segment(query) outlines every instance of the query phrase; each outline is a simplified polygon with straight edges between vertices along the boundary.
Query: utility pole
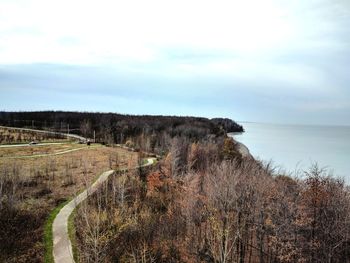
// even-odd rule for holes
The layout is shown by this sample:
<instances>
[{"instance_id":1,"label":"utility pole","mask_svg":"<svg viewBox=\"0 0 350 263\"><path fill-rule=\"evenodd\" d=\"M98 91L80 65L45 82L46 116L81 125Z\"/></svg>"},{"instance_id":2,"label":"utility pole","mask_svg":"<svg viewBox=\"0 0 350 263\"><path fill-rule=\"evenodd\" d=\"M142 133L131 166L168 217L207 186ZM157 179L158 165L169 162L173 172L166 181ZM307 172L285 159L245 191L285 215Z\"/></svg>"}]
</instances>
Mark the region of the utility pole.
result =
<instances>
[{"instance_id":1,"label":"utility pole","mask_svg":"<svg viewBox=\"0 0 350 263\"><path fill-rule=\"evenodd\" d=\"M68 126L67 133L69 134L70 133L69 128L69 124L68 122Z\"/></svg>"},{"instance_id":2,"label":"utility pole","mask_svg":"<svg viewBox=\"0 0 350 263\"><path fill-rule=\"evenodd\" d=\"M96 136L95 129L94 131L94 144L96 141L95 140Z\"/></svg>"}]
</instances>

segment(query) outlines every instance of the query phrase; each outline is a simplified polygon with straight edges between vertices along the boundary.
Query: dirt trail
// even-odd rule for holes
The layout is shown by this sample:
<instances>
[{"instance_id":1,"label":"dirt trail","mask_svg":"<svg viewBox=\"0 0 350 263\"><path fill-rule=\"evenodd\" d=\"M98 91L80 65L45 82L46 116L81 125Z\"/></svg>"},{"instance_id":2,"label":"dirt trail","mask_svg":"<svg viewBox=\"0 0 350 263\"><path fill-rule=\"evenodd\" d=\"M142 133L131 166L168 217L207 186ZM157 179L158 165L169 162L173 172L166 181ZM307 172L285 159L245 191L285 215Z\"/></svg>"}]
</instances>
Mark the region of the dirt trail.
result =
<instances>
[{"instance_id":1,"label":"dirt trail","mask_svg":"<svg viewBox=\"0 0 350 263\"><path fill-rule=\"evenodd\" d=\"M0 157L0 159L12 159L29 158L33 158L44 157L51 156L60 155L77 151L85 149L92 149L97 148L102 146L96 145L98 146L86 146L78 148L66 150L54 153L42 154L27 155L17 156L4 157Z\"/></svg>"}]
</instances>

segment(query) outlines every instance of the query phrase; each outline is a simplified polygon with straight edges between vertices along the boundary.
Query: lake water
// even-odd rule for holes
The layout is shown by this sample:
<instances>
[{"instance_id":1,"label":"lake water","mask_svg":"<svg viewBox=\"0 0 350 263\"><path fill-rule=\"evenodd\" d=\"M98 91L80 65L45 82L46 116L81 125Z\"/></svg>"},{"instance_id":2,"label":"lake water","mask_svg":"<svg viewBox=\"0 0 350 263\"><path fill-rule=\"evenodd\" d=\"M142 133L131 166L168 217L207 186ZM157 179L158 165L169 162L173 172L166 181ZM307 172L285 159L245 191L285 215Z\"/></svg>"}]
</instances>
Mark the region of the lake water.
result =
<instances>
[{"instance_id":1,"label":"lake water","mask_svg":"<svg viewBox=\"0 0 350 263\"><path fill-rule=\"evenodd\" d=\"M272 160L274 165L278 166L288 172L302 171L310 167L313 163L317 162L320 167L325 167L334 174L345 178L348 183L350 182L350 127L334 126L316 126L294 125L282 125L255 123L240 123L245 129L245 133L233 135L235 139L247 146L254 157L266 161Z\"/></svg>"}]
</instances>

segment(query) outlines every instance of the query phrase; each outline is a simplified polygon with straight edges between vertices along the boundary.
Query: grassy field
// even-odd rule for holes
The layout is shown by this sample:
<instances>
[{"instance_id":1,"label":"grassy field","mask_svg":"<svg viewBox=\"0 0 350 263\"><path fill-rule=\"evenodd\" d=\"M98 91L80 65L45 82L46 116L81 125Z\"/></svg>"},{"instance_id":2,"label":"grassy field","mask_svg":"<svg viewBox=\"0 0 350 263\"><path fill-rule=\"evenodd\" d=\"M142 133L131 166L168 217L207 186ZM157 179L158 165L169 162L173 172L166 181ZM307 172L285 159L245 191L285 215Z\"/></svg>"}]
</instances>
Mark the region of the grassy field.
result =
<instances>
[{"instance_id":1,"label":"grassy field","mask_svg":"<svg viewBox=\"0 0 350 263\"><path fill-rule=\"evenodd\" d=\"M88 149L89 147L83 144L71 143L61 143L63 144L59 144L37 145L24 145L21 147L0 147L0 158L12 158L16 157L17 158L31 156L36 155L55 154L71 150L80 149Z\"/></svg>"},{"instance_id":2,"label":"grassy field","mask_svg":"<svg viewBox=\"0 0 350 263\"><path fill-rule=\"evenodd\" d=\"M89 147L82 145L69 143L43 146L4 148L0 148L0 262L44 262L44 246L43 240L45 227L49 214L60 204L91 184L99 174L107 170L136 165L138 160L138 154L124 149L99 146L99 147ZM20 158L12 159L7 157L22 156L37 154L51 154L77 148L84 147L84 149L59 155L51 155L34 158Z\"/></svg>"}]
</instances>

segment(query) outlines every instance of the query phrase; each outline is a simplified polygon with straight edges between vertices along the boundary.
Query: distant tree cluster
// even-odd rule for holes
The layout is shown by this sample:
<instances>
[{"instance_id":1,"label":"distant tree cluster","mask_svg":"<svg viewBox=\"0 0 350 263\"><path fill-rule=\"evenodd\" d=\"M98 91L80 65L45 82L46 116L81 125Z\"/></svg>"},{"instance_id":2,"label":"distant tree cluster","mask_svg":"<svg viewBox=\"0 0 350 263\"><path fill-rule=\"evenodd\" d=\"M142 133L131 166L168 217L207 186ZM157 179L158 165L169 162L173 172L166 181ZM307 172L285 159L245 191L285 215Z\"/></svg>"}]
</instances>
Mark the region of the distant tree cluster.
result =
<instances>
[{"instance_id":1,"label":"distant tree cluster","mask_svg":"<svg viewBox=\"0 0 350 263\"><path fill-rule=\"evenodd\" d=\"M169 150L168 145L169 138L179 137L183 137L192 141L209 140L222 136L229 132L240 132L244 129L235 122L229 119L221 119L217 118L211 120L206 118L192 117L136 115L126 115L111 113L66 112L54 111L43 111L41 112L0 112L0 125L16 127L24 127L49 130L53 130L58 132L73 133L91 138L95 137L97 142L101 142L107 144L132 142L134 147L159 153L165 152Z\"/></svg>"},{"instance_id":2,"label":"distant tree cluster","mask_svg":"<svg viewBox=\"0 0 350 263\"><path fill-rule=\"evenodd\" d=\"M243 127L230 119L226 118L214 118L210 120L215 124L219 126L223 129L229 132L242 132L244 131Z\"/></svg>"}]
</instances>

